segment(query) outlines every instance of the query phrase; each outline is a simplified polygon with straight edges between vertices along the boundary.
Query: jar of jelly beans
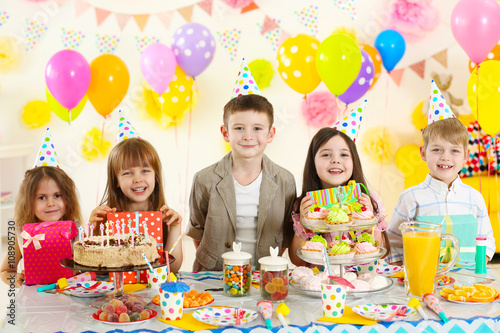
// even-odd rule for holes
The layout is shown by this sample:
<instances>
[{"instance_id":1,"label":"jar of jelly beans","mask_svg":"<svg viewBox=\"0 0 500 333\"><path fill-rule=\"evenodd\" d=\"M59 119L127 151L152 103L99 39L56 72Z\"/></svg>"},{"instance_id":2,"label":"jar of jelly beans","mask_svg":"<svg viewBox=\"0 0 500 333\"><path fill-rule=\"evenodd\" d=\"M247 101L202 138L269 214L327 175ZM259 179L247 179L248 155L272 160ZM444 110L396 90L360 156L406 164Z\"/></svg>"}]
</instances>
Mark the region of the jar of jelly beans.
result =
<instances>
[{"instance_id":1,"label":"jar of jelly beans","mask_svg":"<svg viewBox=\"0 0 500 333\"><path fill-rule=\"evenodd\" d=\"M223 289L224 294L228 296L246 296L250 295L251 291L252 270L251 263L252 255L249 253L240 251L241 247L241 243L233 243L233 251L224 253L221 255L224 260L223 265L223 280L224 284Z\"/></svg>"},{"instance_id":2,"label":"jar of jelly beans","mask_svg":"<svg viewBox=\"0 0 500 333\"><path fill-rule=\"evenodd\" d=\"M275 249L271 248L271 256L263 257L259 259L260 269L260 283L261 297L266 300L277 301L281 301L285 300L288 294L289 277L288 270L288 266L289 260L285 258L278 256L278 248L276 247Z\"/></svg>"}]
</instances>

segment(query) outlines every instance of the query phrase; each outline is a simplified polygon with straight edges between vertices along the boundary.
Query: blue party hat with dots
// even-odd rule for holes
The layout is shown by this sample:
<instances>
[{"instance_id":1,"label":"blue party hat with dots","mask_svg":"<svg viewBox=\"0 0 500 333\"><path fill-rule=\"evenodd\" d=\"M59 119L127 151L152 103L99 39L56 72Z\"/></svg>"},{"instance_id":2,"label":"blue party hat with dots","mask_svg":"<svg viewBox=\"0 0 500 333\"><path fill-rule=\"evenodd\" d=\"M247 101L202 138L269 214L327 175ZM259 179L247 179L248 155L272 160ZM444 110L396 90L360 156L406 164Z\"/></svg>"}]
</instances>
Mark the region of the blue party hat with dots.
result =
<instances>
[{"instance_id":1,"label":"blue party hat with dots","mask_svg":"<svg viewBox=\"0 0 500 333\"><path fill-rule=\"evenodd\" d=\"M119 114L119 125L118 134L116 139L116 143L118 143L125 140L129 138L136 138L140 137L136 130L135 129L132 125L125 117L122 111L120 109Z\"/></svg>"},{"instance_id":2,"label":"blue party hat with dots","mask_svg":"<svg viewBox=\"0 0 500 333\"><path fill-rule=\"evenodd\" d=\"M239 73L234 87L231 99L237 97L244 95L248 95L252 94L261 95L260 91L247 63L243 57Z\"/></svg>"},{"instance_id":3,"label":"blue party hat with dots","mask_svg":"<svg viewBox=\"0 0 500 333\"><path fill-rule=\"evenodd\" d=\"M339 130L347 135L355 142L357 137L362 119L362 113L366 106L367 100L365 100L357 107L352 110L341 120L335 123L332 128Z\"/></svg>"},{"instance_id":4,"label":"blue party hat with dots","mask_svg":"<svg viewBox=\"0 0 500 333\"><path fill-rule=\"evenodd\" d=\"M429 103L428 120L428 124L430 124L443 119L452 118L456 118L441 92L436 84L434 80L432 80L431 84L430 99Z\"/></svg>"},{"instance_id":5,"label":"blue party hat with dots","mask_svg":"<svg viewBox=\"0 0 500 333\"><path fill-rule=\"evenodd\" d=\"M53 142L49 128L47 128L45 136L43 141L40 147L39 152L36 158L35 162L34 167L45 166L50 166L60 168L59 163L56 152L54 147Z\"/></svg>"}]
</instances>

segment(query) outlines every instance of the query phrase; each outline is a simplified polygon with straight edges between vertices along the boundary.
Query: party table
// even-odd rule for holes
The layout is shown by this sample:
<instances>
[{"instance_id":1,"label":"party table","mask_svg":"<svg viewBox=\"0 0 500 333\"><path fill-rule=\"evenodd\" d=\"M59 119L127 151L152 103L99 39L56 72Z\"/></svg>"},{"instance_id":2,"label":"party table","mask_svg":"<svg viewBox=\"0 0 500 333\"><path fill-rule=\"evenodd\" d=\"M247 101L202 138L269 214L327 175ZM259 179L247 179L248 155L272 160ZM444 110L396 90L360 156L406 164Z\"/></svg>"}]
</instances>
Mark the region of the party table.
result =
<instances>
[{"instance_id":1,"label":"party table","mask_svg":"<svg viewBox=\"0 0 500 333\"><path fill-rule=\"evenodd\" d=\"M386 322L382 322L369 326L334 324L316 320L322 316L321 298L308 296L290 288L289 295L285 302L291 311L286 318L290 325L286 328L282 327L275 314L272 319L273 332L304 332L311 333L342 332L396 332L400 333L411 332L482 332L500 332L500 302L485 304L456 304L439 297L444 311L450 320L446 325L427 307L423 306L429 320ZM16 326L11 326L6 318L0 327L0 332L158 332L177 331L188 332L161 322L155 318L141 323L124 325L119 322L113 325L100 322L92 318L92 314L97 310L89 305L96 300L92 298L80 298L58 294L38 293L35 286L22 286L16 293ZM407 304L403 284L395 282L392 287L383 292L357 298L347 295L346 304L352 307L365 304ZM183 272L178 274L179 279L200 292L206 289L219 289L223 286L220 277L222 272L209 272L191 273ZM225 297L221 291L210 291L215 300L211 305L232 306L257 311L257 303L260 299L260 290L253 288L251 296L242 297ZM264 319L259 315L257 319L243 325L222 327L211 331L228 333L241 332L269 332L265 325ZM455 279L457 284L473 284L481 281L475 278L461 275L455 273L474 274L469 270L461 269L447 274ZM488 270L488 277L496 279L490 285L500 289L500 278L493 270ZM153 294L151 289L144 289L135 293L151 299ZM147 306L160 313L160 308L152 303Z\"/></svg>"}]
</instances>

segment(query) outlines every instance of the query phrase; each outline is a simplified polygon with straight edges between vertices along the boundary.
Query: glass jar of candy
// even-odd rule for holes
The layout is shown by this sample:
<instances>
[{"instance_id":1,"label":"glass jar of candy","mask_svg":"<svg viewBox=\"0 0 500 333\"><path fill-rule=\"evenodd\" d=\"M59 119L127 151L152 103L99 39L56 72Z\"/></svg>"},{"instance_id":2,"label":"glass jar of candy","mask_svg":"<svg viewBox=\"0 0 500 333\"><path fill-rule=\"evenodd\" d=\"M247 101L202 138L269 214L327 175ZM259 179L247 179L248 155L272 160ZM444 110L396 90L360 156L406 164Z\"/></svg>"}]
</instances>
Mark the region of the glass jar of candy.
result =
<instances>
[{"instance_id":1,"label":"glass jar of candy","mask_svg":"<svg viewBox=\"0 0 500 333\"><path fill-rule=\"evenodd\" d=\"M223 265L223 291L226 296L248 296L251 292L252 271L251 262L252 255L249 253L240 251L241 243L233 243L233 251L224 253L221 255L224 260Z\"/></svg>"},{"instance_id":2,"label":"glass jar of candy","mask_svg":"<svg viewBox=\"0 0 500 333\"><path fill-rule=\"evenodd\" d=\"M281 301L285 300L288 294L289 279L288 268L288 259L278 256L277 255L277 250L274 254L271 248L271 256L265 257L259 259L260 269L260 283L261 297L266 300L277 301Z\"/></svg>"}]
</instances>

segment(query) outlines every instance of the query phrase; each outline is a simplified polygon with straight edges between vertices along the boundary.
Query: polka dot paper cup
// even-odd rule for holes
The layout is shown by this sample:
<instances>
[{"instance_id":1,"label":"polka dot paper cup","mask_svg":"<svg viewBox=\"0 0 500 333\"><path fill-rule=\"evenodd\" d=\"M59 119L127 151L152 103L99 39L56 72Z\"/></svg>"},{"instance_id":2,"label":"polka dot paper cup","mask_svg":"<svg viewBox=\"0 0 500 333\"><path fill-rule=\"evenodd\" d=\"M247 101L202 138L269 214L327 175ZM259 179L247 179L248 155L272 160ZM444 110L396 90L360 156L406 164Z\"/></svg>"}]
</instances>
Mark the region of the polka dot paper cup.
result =
<instances>
[{"instance_id":1,"label":"polka dot paper cup","mask_svg":"<svg viewBox=\"0 0 500 333\"><path fill-rule=\"evenodd\" d=\"M164 320L180 320L183 315L183 303L184 293L182 292L171 293L160 289L160 299L161 315Z\"/></svg>"},{"instance_id":2,"label":"polka dot paper cup","mask_svg":"<svg viewBox=\"0 0 500 333\"><path fill-rule=\"evenodd\" d=\"M341 285L334 285L327 283L321 283L321 292L322 304L323 316L333 318L343 317L344 312L346 292L345 287Z\"/></svg>"},{"instance_id":3,"label":"polka dot paper cup","mask_svg":"<svg viewBox=\"0 0 500 333\"><path fill-rule=\"evenodd\" d=\"M165 282L167 281L168 275L167 266L162 266L164 267L155 268L154 271L156 275L148 270L147 271L148 284L148 288L151 288L157 291L160 289L160 285Z\"/></svg>"},{"instance_id":4,"label":"polka dot paper cup","mask_svg":"<svg viewBox=\"0 0 500 333\"><path fill-rule=\"evenodd\" d=\"M376 259L375 261L364 264L358 264L357 266L357 270L359 274L370 273L376 273L377 271L378 262Z\"/></svg>"}]
</instances>

